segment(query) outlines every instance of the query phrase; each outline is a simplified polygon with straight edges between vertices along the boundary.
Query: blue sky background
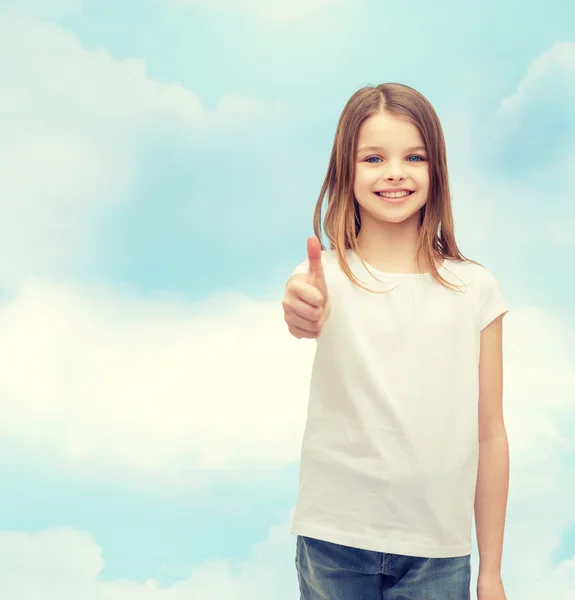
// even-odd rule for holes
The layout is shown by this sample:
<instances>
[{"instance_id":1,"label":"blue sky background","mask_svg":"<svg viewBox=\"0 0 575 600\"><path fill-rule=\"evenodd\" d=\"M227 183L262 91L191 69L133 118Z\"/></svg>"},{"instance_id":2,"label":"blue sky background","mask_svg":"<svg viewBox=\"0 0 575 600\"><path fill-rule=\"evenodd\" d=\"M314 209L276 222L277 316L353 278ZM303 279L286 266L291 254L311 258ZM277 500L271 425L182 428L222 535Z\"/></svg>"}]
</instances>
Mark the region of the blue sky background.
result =
<instances>
[{"instance_id":1,"label":"blue sky background","mask_svg":"<svg viewBox=\"0 0 575 600\"><path fill-rule=\"evenodd\" d=\"M575 377L573 261L575 254L575 7L572 2L482 4L295 0L291 4L248 0L158 0L133 3L81 0L0 2L0 187L0 412L0 596L12 600L72 600L295 599L294 539L288 531L297 492L299 449L303 431L313 344L291 339L284 327L280 301L287 276L302 259L339 114L348 98L361 86L394 80L418 88L435 105L446 134L458 242L464 254L486 265L496 276L513 311L505 319L505 415L510 442L512 470L503 573L509 598L569 600L575 595Z\"/></svg>"}]
</instances>

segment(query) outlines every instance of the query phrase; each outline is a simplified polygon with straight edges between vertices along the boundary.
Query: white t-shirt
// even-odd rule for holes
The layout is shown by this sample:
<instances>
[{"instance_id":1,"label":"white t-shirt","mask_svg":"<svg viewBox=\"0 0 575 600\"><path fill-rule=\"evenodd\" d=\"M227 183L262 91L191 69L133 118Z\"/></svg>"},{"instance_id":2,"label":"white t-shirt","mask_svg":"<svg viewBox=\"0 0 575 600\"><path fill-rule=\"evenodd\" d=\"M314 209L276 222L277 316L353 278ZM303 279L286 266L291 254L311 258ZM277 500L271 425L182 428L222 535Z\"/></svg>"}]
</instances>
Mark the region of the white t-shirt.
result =
<instances>
[{"instance_id":1,"label":"white t-shirt","mask_svg":"<svg viewBox=\"0 0 575 600\"><path fill-rule=\"evenodd\" d=\"M356 286L339 267L336 250L322 251L322 262L331 303L331 314L318 339L312 373L306 425L302 444L298 498L291 533L358 548L380 552L432 558L464 556L471 553L472 520L478 463L478 373L481 329L508 310L496 280L487 269L466 261L445 260L439 271L446 280L462 286L462 292L451 291L434 280L431 274L386 274L369 267L382 284L370 275L355 252L346 250L351 270L372 290L391 290L385 294L372 294ZM293 273L308 272L307 259Z\"/></svg>"}]
</instances>

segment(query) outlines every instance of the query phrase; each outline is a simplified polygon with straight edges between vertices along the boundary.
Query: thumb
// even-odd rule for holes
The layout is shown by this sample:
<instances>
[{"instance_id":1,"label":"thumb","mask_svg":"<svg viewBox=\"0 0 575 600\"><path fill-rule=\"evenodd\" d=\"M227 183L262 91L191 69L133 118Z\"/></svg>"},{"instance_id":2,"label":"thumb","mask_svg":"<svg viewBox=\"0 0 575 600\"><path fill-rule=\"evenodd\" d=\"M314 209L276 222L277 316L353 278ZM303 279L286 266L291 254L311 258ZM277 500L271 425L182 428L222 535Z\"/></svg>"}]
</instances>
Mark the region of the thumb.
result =
<instances>
[{"instance_id":1,"label":"thumb","mask_svg":"<svg viewBox=\"0 0 575 600\"><path fill-rule=\"evenodd\" d=\"M313 285L319 289L323 296L324 302L327 301L327 287L326 283L321 259L322 253L320 242L317 237L313 236L308 238L307 243L307 251L309 263L308 277L309 277Z\"/></svg>"}]
</instances>

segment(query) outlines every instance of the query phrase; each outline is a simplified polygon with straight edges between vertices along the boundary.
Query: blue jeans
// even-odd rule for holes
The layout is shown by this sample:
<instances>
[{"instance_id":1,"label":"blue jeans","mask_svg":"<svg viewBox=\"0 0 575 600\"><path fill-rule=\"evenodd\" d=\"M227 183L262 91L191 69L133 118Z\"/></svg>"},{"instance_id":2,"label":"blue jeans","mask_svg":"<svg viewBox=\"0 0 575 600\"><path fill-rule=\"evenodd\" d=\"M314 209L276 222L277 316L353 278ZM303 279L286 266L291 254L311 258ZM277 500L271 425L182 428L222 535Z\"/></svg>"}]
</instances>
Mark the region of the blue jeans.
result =
<instances>
[{"instance_id":1,"label":"blue jeans","mask_svg":"<svg viewBox=\"0 0 575 600\"><path fill-rule=\"evenodd\" d=\"M424 558L377 552L348 547L303 536L297 536L296 555L296 566L300 591L300 600L470 600L470 586L471 572L470 555L451 558Z\"/></svg>"}]
</instances>

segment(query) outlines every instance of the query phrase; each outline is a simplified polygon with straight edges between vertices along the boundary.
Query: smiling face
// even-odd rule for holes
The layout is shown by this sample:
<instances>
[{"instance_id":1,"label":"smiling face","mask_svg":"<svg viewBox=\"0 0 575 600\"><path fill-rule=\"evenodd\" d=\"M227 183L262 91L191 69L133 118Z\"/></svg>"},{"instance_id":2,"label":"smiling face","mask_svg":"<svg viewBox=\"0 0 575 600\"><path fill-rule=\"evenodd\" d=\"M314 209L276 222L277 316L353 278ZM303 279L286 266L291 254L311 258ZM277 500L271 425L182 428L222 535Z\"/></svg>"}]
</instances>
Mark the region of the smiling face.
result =
<instances>
[{"instance_id":1,"label":"smiling face","mask_svg":"<svg viewBox=\"0 0 575 600\"><path fill-rule=\"evenodd\" d=\"M362 226L371 229L382 223L403 223L410 222L418 226L421 208L427 203L429 188L429 173L427 156L421 136L417 128L405 118L396 117L387 112L381 112L373 115L364 121L359 130L356 159L356 170L354 182L354 194L359 206ZM405 197L394 190L407 190L411 193Z\"/></svg>"}]
</instances>

